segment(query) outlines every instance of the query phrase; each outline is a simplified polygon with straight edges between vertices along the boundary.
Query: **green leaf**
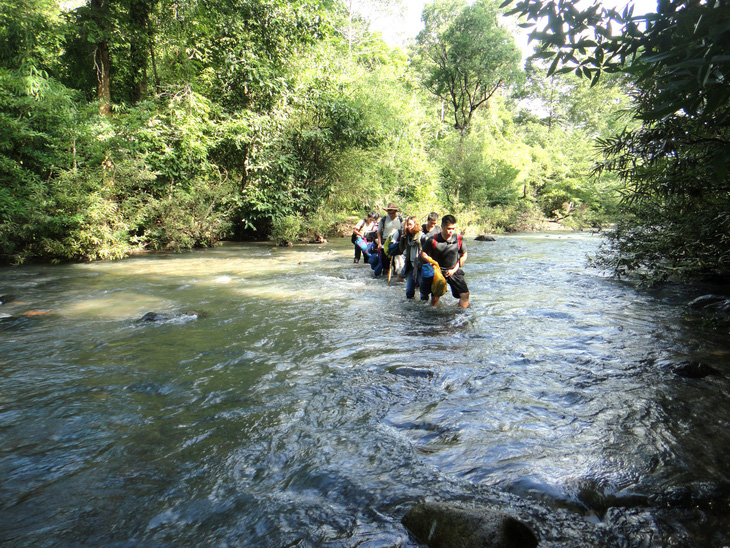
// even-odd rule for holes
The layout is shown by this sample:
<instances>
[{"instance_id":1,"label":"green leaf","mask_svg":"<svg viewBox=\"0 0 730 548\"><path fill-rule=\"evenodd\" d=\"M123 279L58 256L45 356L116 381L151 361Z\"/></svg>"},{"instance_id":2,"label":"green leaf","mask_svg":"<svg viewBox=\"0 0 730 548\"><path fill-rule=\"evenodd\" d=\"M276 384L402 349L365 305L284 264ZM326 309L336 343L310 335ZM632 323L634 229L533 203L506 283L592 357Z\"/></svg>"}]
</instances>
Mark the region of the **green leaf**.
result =
<instances>
[{"instance_id":1,"label":"green leaf","mask_svg":"<svg viewBox=\"0 0 730 548\"><path fill-rule=\"evenodd\" d=\"M558 54L553 61L550 66L547 72L547 76L549 77L553 75L554 74L561 59L560 54Z\"/></svg>"},{"instance_id":2,"label":"green leaf","mask_svg":"<svg viewBox=\"0 0 730 548\"><path fill-rule=\"evenodd\" d=\"M593 75L591 82L591 88L595 86L599 81L601 73L601 69L597 69Z\"/></svg>"},{"instance_id":3,"label":"green leaf","mask_svg":"<svg viewBox=\"0 0 730 548\"><path fill-rule=\"evenodd\" d=\"M682 106L675 101L671 101L663 103L656 107L648 110L640 114L641 119L648 120L655 120L660 118L668 114L674 113L678 111Z\"/></svg>"}]
</instances>

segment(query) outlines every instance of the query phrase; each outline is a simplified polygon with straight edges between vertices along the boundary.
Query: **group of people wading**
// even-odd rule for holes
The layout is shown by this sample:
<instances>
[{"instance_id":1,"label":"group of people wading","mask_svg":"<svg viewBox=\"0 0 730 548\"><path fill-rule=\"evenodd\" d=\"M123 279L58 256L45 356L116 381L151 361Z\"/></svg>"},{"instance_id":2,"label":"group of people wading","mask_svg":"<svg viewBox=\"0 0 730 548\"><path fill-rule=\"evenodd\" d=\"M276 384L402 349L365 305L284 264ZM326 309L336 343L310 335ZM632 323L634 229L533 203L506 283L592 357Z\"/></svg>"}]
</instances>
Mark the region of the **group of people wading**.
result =
<instances>
[{"instance_id":1,"label":"group of people wading","mask_svg":"<svg viewBox=\"0 0 730 548\"><path fill-rule=\"evenodd\" d=\"M452 295L459 300L458 306L464 308L469 307L469 292L462 269L467 257L466 246L461 235L456 232L457 222L453 215L445 215L438 226L439 215L433 212L428 215L426 223L421 224L416 216L403 218L398 214L399 208L391 202L385 209L388 214L382 217L374 212L369 213L353 228L352 241L355 246L354 263L359 263L361 256L369 263L376 277L386 271L389 281L391 273L394 269L399 280L406 282L406 298L413 299L417 288L423 301L430 300L434 307L446 290L446 283L451 289Z\"/></svg>"}]
</instances>

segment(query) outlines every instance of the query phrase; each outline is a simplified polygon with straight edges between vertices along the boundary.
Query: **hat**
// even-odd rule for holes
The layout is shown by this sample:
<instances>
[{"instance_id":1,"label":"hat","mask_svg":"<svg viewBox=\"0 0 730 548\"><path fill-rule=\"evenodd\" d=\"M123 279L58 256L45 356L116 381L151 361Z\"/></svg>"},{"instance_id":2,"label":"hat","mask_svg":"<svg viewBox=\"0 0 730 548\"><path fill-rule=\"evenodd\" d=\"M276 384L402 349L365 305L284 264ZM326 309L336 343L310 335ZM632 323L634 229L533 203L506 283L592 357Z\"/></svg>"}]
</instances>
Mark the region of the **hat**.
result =
<instances>
[{"instance_id":1,"label":"hat","mask_svg":"<svg viewBox=\"0 0 730 548\"><path fill-rule=\"evenodd\" d=\"M391 210L395 211L399 211L399 209L396 205L396 204L391 202L388 205L385 209L387 211L391 211Z\"/></svg>"}]
</instances>

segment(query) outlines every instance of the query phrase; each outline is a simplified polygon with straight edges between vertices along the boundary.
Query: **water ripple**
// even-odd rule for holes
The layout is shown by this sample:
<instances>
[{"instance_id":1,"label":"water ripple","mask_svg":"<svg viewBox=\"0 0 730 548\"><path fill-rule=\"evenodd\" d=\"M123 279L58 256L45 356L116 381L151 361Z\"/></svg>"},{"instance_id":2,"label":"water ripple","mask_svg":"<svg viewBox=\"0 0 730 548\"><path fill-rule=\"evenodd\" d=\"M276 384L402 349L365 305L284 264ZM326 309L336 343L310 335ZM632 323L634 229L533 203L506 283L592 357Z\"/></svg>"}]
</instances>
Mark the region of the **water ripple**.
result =
<instances>
[{"instance_id":1,"label":"water ripple","mask_svg":"<svg viewBox=\"0 0 730 548\"><path fill-rule=\"evenodd\" d=\"M1 542L8 546L99 545L413 546L399 520L412 501L433 497L501 508L526 520L541 536L543 546L718 546L730 539L730 493L727 343L708 326L684 318L677 295L640 289L582 270L584 255L598 243L588 235L507 235L489 244L470 243L467 278L472 294L472 308L460 311L448 294L437 308L404 299L404 285L375 279L367 267L351 264L349 241L283 250L262 244L232 245L188 255L153 255L128 261L2 271L0 277L17 297L3 306L0 399ZM699 356L722 373L705 379L685 379L673 374L675 363ZM174 316L191 310L204 312L183 322L139 323L140 316L151 311ZM24 312L44 309L53 314L23 317Z\"/></svg>"}]
</instances>

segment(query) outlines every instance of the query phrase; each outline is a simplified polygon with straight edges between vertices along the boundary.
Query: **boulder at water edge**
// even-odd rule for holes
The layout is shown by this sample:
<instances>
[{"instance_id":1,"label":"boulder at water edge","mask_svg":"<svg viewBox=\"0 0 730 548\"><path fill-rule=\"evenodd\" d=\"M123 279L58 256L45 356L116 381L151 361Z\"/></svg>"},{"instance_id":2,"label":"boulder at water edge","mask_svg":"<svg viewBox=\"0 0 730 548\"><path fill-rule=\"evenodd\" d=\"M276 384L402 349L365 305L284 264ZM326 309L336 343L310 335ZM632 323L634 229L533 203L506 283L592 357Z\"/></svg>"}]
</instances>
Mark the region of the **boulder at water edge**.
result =
<instances>
[{"instance_id":1,"label":"boulder at water edge","mask_svg":"<svg viewBox=\"0 0 730 548\"><path fill-rule=\"evenodd\" d=\"M720 375L719 371L701 362L694 361L682 362L674 368L676 374L682 377L692 379L701 379L713 375Z\"/></svg>"},{"instance_id":2,"label":"boulder at water edge","mask_svg":"<svg viewBox=\"0 0 730 548\"><path fill-rule=\"evenodd\" d=\"M408 512L402 520L403 525L421 542L432 548L535 548L539 541L529 527L522 522L502 512L486 509L475 509L452 503L436 502L420 502Z\"/></svg>"},{"instance_id":3,"label":"boulder at water edge","mask_svg":"<svg viewBox=\"0 0 730 548\"><path fill-rule=\"evenodd\" d=\"M688 307L693 310L704 312L709 312L724 317L730 317L730 298L723 296L710 294L708 295L700 296L689 303Z\"/></svg>"},{"instance_id":4,"label":"boulder at water edge","mask_svg":"<svg viewBox=\"0 0 730 548\"><path fill-rule=\"evenodd\" d=\"M308 240L308 243L315 244L323 244L328 243L328 241L325 237L315 233L313 237Z\"/></svg>"}]
</instances>

